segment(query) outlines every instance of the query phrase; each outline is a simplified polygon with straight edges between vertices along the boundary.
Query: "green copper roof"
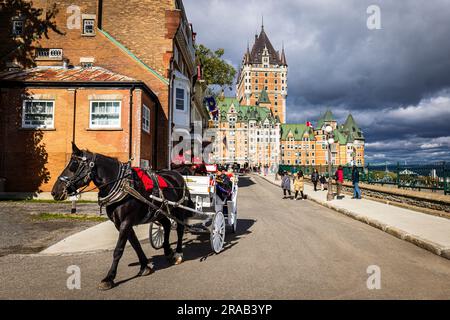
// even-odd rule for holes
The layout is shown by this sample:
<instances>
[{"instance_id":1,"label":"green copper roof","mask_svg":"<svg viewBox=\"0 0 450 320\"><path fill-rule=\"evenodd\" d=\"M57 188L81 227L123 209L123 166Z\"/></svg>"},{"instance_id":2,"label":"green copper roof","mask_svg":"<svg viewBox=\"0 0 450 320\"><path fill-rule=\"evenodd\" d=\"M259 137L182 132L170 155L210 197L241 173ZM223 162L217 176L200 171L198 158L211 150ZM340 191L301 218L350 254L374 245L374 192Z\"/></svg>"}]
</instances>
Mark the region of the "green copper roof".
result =
<instances>
[{"instance_id":1,"label":"green copper roof","mask_svg":"<svg viewBox=\"0 0 450 320\"><path fill-rule=\"evenodd\" d=\"M238 100L234 98L225 98L221 100L219 98L217 101L219 109L220 115L220 121L227 121L227 114L231 112L233 105L234 110L237 115L238 122L246 122L252 120L260 121L262 122L268 119L270 123L279 123L275 117L274 118L269 108L260 106L248 106L240 105Z\"/></svg>"},{"instance_id":2,"label":"green copper roof","mask_svg":"<svg viewBox=\"0 0 450 320\"><path fill-rule=\"evenodd\" d=\"M347 136L348 134L348 142L352 142L355 140L364 140L364 136L361 130L356 123L356 122L351 114L350 113L348 117L347 118L343 127L343 131Z\"/></svg>"},{"instance_id":3,"label":"green copper roof","mask_svg":"<svg viewBox=\"0 0 450 320\"><path fill-rule=\"evenodd\" d=\"M269 104L271 103L267 93L265 89L264 89L260 92L258 102L260 104Z\"/></svg>"},{"instance_id":4,"label":"green copper roof","mask_svg":"<svg viewBox=\"0 0 450 320\"><path fill-rule=\"evenodd\" d=\"M310 140L314 140L314 134L312 128L309 127L304 124L282 124L281 127L281 139L282 141L286 141L290 132L292 132L293 136L294 136L294 140L298 141L302 140L305 133L306 132L310 133L309 134Z\"/></svg>"},{"instance_id":5,"label":"green copper roof","mask_svg":"<svg viewBox=\"0 0 450 320\"><path fill-rule=\"evenodd\" d=\"M322 119L326 122L333 121L335 121L334 117L331 111L329 110L327 110Z\"/></svg>"},{"instance_id":6,"label":"green copper roof","mask_svg":"<svg viewBox=\"0 0 450 320\"><path fill-rule=\"evenodd\" d=\"M347 138L340 130L336 129L333 132L334 136L334 140L339 143L339 144L344 145L347 143Z\"/></svg>"},{"instance_id":7,"label":"green copper roof","mask_svg":"<svg viewBox=\"0 0 450 320\"><path fill-rule=\"evenodd\" d=\"M321 116L318 120L318 121L316 125L316 129L321 129L325 122L331 122L336 121L331 111L329 110L327 110L324 115Z\"/></svg>"}]
</instances>

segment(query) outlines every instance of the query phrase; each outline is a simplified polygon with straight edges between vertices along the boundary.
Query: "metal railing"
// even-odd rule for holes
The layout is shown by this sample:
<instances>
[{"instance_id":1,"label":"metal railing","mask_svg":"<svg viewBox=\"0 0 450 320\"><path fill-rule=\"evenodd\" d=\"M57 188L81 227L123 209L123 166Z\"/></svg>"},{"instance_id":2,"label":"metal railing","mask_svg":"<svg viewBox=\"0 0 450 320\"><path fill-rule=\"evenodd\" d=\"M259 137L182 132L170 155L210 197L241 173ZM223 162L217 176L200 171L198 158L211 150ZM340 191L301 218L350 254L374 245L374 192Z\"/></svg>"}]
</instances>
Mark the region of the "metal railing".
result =
<instances>
[{"instance_id":1,"label":"metal railing","mask_svg":"<svg viewBox=\"0 0 450 320\"><path fill-rule=\"evenodd\" d=\"M364 182L370 184L375 184L420 191L422 190L443 191L445 195L450 194L450 165L445 162L437 162L439 163L419 164L415 164L403 165L399 163L393 164L368 164L364 167L359 167L360 178L360 182ZM306 175L310 175L316 168L320 174L328 177L328 165L307 166L297 165L280 165L278 170L295 173L301 170ZM352 177L352 166L342 166L344 173L344 180L351 181ZM339 166L332 165L332 176Z\"/></svg>"}]
</instances>

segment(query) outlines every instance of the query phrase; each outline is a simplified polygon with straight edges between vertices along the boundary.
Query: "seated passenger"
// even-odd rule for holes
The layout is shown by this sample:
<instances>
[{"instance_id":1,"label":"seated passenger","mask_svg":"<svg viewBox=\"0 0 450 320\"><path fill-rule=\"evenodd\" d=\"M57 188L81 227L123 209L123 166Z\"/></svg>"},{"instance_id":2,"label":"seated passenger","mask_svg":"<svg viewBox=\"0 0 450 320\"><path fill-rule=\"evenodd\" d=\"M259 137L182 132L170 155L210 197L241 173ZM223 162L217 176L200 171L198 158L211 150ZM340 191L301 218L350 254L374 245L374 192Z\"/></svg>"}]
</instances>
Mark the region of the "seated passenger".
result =
<instances>
[{"instance_id":1,"label":"seated passenger","mask_svg":"<svg viewBox=\"0 0 450 320\"><path fill-rule=\"evenodd\" d=\"M232 182L230 178L222 167L220 167L217 172L216 179L216 192L220 198L221 200L225 202L231 198L232 188Z\"/></svg>"}]
</instances>

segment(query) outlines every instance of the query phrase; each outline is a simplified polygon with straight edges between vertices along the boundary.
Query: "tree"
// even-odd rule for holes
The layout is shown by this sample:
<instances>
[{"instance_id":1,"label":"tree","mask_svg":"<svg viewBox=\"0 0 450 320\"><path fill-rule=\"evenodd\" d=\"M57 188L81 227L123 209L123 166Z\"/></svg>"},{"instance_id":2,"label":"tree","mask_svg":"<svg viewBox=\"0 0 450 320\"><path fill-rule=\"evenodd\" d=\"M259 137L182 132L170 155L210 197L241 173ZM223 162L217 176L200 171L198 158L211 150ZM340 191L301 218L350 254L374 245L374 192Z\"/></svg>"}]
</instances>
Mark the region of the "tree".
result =
<instances>
[{"instance_id":1,"label":"tree","mask_svg":"<svg viewBox=\"0 0 450 320\"><path fill-rule=\"evenodd\" d=\"M24 0L0 0L0 29L2 32L0 35L0 41L2 45L0 48L0 71L4 70L10 63L14 63L23 68L35 67L35 51L39 46L39 41L44 37L48 39L50 30L58 34L64 34L56 27L55 18L58 12L56 4L50 5L45 9L33 7L33 2ZM21 34L15 36L11 34L13 20L20 20L23 24L23 29Z\"/></svg>"},{"instance_id":2,"label":"tree","mask_svg":"<svg viewBox=\"0 0 450 320\"><path fill-rule=\"evenodd\" d=\"M201 44L196 46L196 54L202 68L202 73L203 87L206 91L207 88L211 89L212 86L220 86L223 90L225 86L231 86L236 75L236 71L234 67L222 59L224 53L224 49L218 49L213 51Z\"/></svg>"}]
</instances>

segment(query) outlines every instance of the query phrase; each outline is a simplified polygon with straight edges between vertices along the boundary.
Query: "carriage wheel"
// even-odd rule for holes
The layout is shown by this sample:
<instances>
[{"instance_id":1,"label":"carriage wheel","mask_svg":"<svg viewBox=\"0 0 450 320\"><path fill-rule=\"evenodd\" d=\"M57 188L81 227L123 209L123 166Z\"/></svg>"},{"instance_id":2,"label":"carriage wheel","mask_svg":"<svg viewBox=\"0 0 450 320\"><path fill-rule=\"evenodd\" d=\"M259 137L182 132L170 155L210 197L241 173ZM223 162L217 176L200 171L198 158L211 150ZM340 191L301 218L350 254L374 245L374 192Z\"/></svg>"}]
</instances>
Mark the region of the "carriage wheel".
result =
<instances>
[{"instance_id":1,"label":"carriage wheel","mask_svg":"<svg viewBox=\"0 0 450 320\"><path fill-rule=\"evenodd\" d=\"M164 229L163 227L160 223L156 222L154 223L150 223L149 230L149 237L150 243L153 248L157 250L162 248L163 247L164 239Z\"/></svg>"},{"instance_id":2,"label":"carriage wheel","mask_svg":"<svg viewBox=\"0 0 450 320\"><path fill-rule=\"evenodd\" d=\"M224 244L225 236L225 219L223 213L219 210L214 216L212 223L210 236L211 246L215 253L219 253L222 249Z\"/></svg>"}]
</instances>

